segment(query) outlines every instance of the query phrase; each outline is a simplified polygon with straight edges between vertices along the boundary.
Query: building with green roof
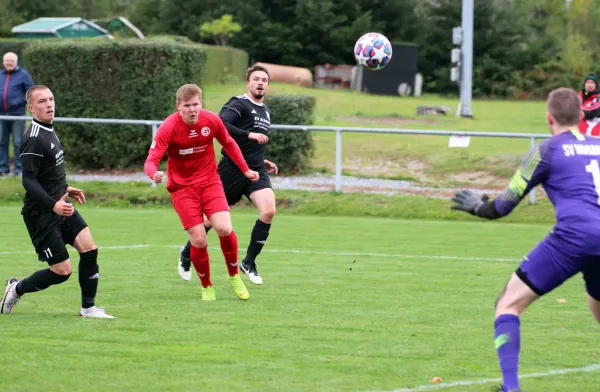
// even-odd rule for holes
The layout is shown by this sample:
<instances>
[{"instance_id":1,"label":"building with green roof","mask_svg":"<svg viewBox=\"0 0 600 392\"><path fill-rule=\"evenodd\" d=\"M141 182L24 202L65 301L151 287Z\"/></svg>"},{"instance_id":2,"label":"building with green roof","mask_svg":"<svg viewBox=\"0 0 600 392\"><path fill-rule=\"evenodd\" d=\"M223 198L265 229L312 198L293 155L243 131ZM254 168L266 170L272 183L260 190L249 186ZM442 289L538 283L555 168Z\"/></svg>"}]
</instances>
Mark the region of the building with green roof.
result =
<instances>
[{"instance_id":1,"label":"building with green roof","mask_svg":"<svg viewBox=\"0 0 600 392\"><path fill-rule=\"evenodd\" d=\"M11 32L15 34L16 38L27 39L54 38L92 38L97 37L113 38L107 30L90 21L76 17L58 17L54 18L48 17L42 17L25 23L12 28Z\"/></svg>"}]
</instances>

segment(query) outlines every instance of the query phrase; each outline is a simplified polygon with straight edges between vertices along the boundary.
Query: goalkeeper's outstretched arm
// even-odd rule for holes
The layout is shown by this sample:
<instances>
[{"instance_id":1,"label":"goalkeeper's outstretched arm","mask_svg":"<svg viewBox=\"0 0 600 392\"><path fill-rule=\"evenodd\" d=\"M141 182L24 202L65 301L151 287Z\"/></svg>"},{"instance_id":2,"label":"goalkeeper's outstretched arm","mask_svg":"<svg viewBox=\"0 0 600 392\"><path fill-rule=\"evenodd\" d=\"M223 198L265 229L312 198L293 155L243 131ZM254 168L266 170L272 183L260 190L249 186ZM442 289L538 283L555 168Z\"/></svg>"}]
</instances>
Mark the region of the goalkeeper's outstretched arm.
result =
<instances>
[{"instance_id":1,"label":"goalkeeper's outstretched arm","mask_svg":"<svg viewBox=\"0 0 600 392\"><path fill-rule=\"evenodd\" d=\"M523 160L520 166L513 176L508 186L502 194L494 200L490 200L486 198L480 199L474 192L467 190L460 191L451 199L457 204L452 206L451 209L464 211L476 216L487 219L497 219L510 214L519 203L533 188L547 179L550 163L543 155L547 148L547 140L538 146L534 147Z\"/></svg>"}]
</instances>

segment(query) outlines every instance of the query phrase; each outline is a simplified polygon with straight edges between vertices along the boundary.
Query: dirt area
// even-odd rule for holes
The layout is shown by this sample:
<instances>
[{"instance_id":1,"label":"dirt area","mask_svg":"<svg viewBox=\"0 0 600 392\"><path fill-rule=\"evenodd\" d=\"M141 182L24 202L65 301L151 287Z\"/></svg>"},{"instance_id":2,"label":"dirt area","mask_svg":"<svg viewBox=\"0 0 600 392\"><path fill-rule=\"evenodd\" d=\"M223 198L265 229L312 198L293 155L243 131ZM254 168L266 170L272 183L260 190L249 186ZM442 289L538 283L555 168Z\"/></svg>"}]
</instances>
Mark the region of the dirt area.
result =
<instances>
[{"instance_id":1,"label":"dirt area","mask_svg":"<svg viewBox=\"0 0 600 392\"><path fill-rule=\"evenodd\" d=\"M402 177L422 178L425 177L424 171L428 166L425 162L410 160L405 161L381 159L373 160L374 159L365 160L358 157L350 157L344 160L343 165L343 170L366 176L387 176L391 177L395 176ZM335 170L335 164L330 169Z\"/></svg>"},{"instance_id":2,"label":"dirt area","mask_svg":"<svg viewBox=\"0 0 600 392\"><path fill-rule=\"evenodd\" d=\"M506 178L496 176L484 171L478 171L458 173L451 173L440 176L433 176L426 173L429 166L426 162L415 160L395 160L393 161L381 159L375 160L371 159L365 160L357 157L344 159L343 168L345 172L360 174L362 176L382 176L400 179L412 180L424 184L440 186L440 184L454 184L458 183L465 184L469 184L473 186L491 188L506 186L507 180ZM327 168L333 172L335 169L335 165L331 164Z\"/></svg>"},{"instance_id":3,"label":"dirt area","mask_svg":"<svg viewBox=\"0 0 600 392\"><path fill-rule=\"evenodd\" d=\"M453 174L449 174L446 178L447 180L452 181L459 183L469 183L474 185L478 185L485 186L488 188L502 187L506 186L508 179L500 177L495 176L487 172L479 171L474 172L466 172Z\"/></svg>"},{"instance_id":4,"label":"dirt area","mask_svg":"<svg viewBox=\"0 0 600 392\"><path fill-rule=\"evenodd\" d=\"M423 161L413 160L396 160L392 161L383 159L373 160L364 160L360 158L349 158L343 161L344 172L367 177L388 177L394 179L417 182L415 185L442 187L448 187L460 184L468 184L474 188L501 189L507 184L508 179L495 176L487 172L479 171L446 174L442 176L433 176L426 173L429 165ZM123 176L140 174L140 169L92 169L88 170L79 170L73 173L77 175L102 176ZM331 172L335 172L335 164L331 163L327 167Z\"/></svg>"}]
</instances>

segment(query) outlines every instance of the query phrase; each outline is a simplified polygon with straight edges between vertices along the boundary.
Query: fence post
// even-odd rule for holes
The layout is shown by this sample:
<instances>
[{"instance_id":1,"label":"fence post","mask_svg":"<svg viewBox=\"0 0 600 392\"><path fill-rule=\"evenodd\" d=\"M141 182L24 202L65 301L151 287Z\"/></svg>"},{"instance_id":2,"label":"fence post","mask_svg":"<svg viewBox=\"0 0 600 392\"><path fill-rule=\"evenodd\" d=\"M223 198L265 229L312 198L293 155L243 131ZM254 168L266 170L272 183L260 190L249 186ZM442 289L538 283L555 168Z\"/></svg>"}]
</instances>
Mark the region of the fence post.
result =
<instances>
[{"instance_id":1,"label":"fence post","mask_svg":"<svg viewBox=\"0 0 600 392\"><path fill-rule=\"evenodd\" d=\"M341 191L342 181L342 129L336 129L336 167L335 184L335 188L336 192Z\"/></svg>"},{"instance_id":2,"label":"fence post","mask_svg":"<svg viewBox=\"0 0 600 392\"><path fill-rule=\"evenodd\" d=\"M530 200L530 204L535 204L536 198L536 188L533 188L530 192L529 196ZM531 137L530 142L530 147L531 149L535 148L536 144L536 139L535 137Z\"/></svg>"},{"instance_id":3,"label":"fence post","mask_svg":"<svg viewBox=\"0 0 600 392\"><path fill-rule=\"evenodd\" d=\"M158 125L157 124L153 124L152 127L152 138L151 143L153 142L156 135L158 129ZM151 188L156 188L157 186L157 184L153 181L151 179Z\"/></svg>"}]
</instances>

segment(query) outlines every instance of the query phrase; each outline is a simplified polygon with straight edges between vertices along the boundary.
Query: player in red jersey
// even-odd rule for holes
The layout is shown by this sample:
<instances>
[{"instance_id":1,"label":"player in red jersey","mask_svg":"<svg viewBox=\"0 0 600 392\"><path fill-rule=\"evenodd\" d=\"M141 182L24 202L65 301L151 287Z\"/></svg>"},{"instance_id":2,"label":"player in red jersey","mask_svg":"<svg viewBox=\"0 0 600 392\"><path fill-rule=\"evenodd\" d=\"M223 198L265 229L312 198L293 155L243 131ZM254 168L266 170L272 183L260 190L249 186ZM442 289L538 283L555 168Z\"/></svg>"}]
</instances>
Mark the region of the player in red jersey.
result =
<instances>
[{"instance_id":1,"label":"player in red jersey","mask_svg":"<svg viewBox=\"0 0 600 392\"><path fill-rule=\"evenodd\" d=\"M161 183L164 178L164 172L158 170L158 166L166 151L167 155L167 189L170 193L173 206L188 234L191 245L191 259L202 284L202 300L215 300L216 296L210 278L210 270L206 236L204 225L204 215L209 220L218 235L229 273L228 279L239 299L247 299L249 294L239 275L238 264L238 242L232 226L229 208L217 168L213 142L215 137L246 177L255 183L259 178L259 174L249 169L236 142L232 139L218 115L202 108L202 90L195 84L186 84L177 90L176 103L178 111L169 116L159 128L150 148L145 164L145 173L156 183Z\"/></svg>"},{"instance_id":2,"label":"player in red jersey","mask_svg":"<svg viewBox=\"0 0 600 392\"><path fill-rule=\"evenodd\" d=\"M579 91L579 96L582 103L582 109L584 116L579 123L579 131L584 134L597 137L600 136L600 87L596 75L592 73L587 75L584 81L583 89Z\"/></svg>"}]
</instances>

